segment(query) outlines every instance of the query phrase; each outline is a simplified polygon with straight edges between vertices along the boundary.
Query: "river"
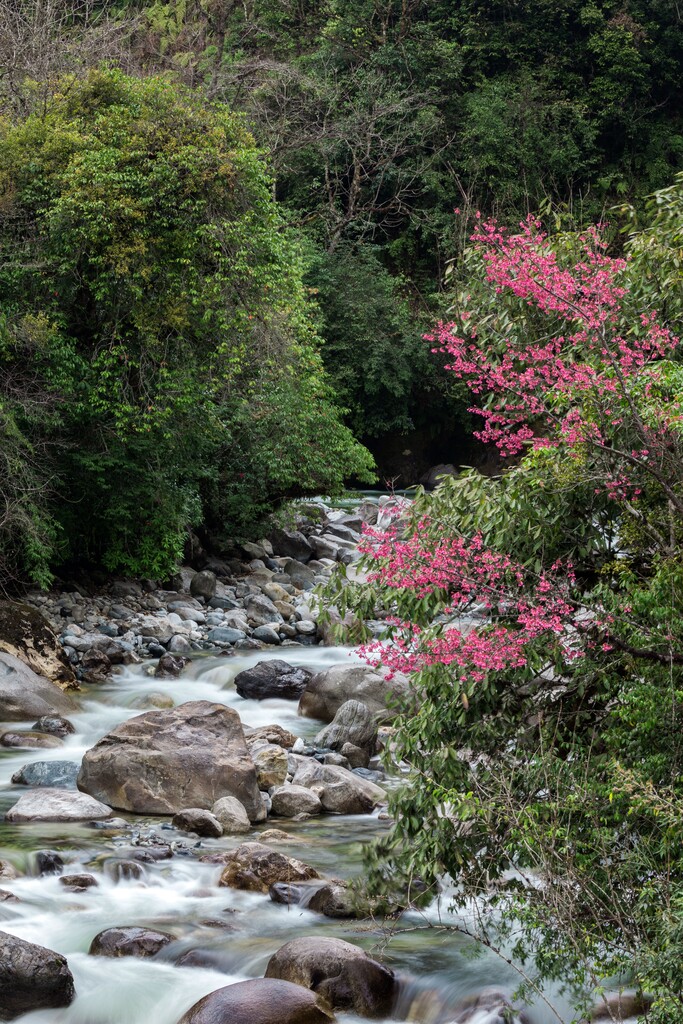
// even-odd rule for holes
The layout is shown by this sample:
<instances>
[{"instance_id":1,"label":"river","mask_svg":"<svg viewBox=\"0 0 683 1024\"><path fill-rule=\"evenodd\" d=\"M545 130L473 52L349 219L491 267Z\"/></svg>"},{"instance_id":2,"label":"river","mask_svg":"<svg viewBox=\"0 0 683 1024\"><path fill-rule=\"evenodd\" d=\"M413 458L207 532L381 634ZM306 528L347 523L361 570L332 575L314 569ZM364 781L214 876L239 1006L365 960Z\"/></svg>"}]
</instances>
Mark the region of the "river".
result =
<instances>
[{"instance_id":1,"label":"river","mask_svg":"<svg viewBox=\"0 0 683 1024\"><path fill-rule=\"evenodd\" d=\"M126 816L143 839L148 833L181 844L172 859L142 865L144 874L140 879L115 880L109 866L122 847L130 849L130 832L72 824L0 824L0 855L26 874L0 887L11 890L21 901L0 903L0 929L65 954L75 979L77 998L67 1009L36 1012L19 1018L21 1024L174 1024L200 996L232 982L262 976L270 956L288 939L308 934L333 935L360 945L382 958L400 974L411 978L397 1018L430 1024L449 1019L447 1009L463 997L493 985L510 993L520 981L517 973L492 952L483 949L474 957L469 938L437 926L457 923L449 916L447 890L426 912L405 914L390 936L380 923L331 920L304 909L273 904L267 896L217 887L221 867L199 862L199 854L233 848L275 826L286 831L292 840L277 846L283 853L300 858L328 876L349 878L361 871L362 847L388 825L375 816L325 816L301 822L272 818L248 835L198 840L171 829L169 819ZM103 685L83 689L79 712L69 716L77 731L60 748L43 750L3 750L0 754L0 814L27 789L10 783L13 773L23 765L40 760L80 760L85 750L120 722L141 712L132 704L152 692L164 691L178 704L191 700L219 701L237 709L244 724L253 727L277 723L302 736L313 736L321 724L296 716L297 702L277 700L255 701L242 699L232 685L236 673L271 655L317 670L354 657L351 651L334 646L252 652L232 657L201 657L191 662L178 680L155 679L148 674L149 664L129 667ZM178 939L153 960L88 956L91 939L106 927L144 924L173 932ZM56 875L36 876L35 851L47 849L59 852L69 873L95 873L99 886L77 894L65 890ZM542 1000L527 1010L531 1024L556 1024L573 1019L569 1004L555 992L552 1011ZM209 953L216 969L174 966L173 961L190 948ZM342 1021L352 1022L350 1015L338 1015Z\"/></svg>"}]
</instances>

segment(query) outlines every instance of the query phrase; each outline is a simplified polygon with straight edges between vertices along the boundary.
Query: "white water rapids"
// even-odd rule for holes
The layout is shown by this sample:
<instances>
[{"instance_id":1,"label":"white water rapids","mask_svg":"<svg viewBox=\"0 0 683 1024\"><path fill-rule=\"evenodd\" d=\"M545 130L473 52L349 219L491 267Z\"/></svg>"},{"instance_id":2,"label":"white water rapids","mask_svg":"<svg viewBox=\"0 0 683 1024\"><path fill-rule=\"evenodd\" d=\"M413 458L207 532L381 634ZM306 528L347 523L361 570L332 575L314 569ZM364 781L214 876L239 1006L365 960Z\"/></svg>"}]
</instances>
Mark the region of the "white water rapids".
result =
<instances>
[{"instance_id":1,"label":"white water rapids","mask_svg":"<svg viewBox=\"0 0 683 1024\"><path fill-rule=\"evenodd\" d=\"M283 853L301 858L327 876L349 878L360 871L362 846L387 826L374 816L326 816L299 823L277 818L254 828L251 835L198 840L170 829L169 819L125 816L143 836L151 830L166 842L185 844L172 859L142 864L143 878L116 881L107 862L131 847L130 834L111 829L70 824L0 824L0 858L9 859L24 875L13 881L0 880L0 888L12 891L21 901L0 903L0 929L65 954L74 976L77 996L70 1008L25 1014L19 1024L174 1024L202 995L232 982L262 976L270 956L288 939L309 934L335 935L380 954L399 974L414 978L398 1011L401 1018L427 1024L448 1019L443 1008L490 985L511 993L520 980L516 972L488 950L473 958L469 939L450 932L416 926L451 922L444 897L424 914L406 914L389 942L380 924L331 920L302 908L276 905L266 896L216 886L222 867L199 862L195 854L230 849L274 826L290 833L291 843L277 844ZM197 658L176 681L148 676L149 665L129 667L104 685L87 687L81 695L79 712L70 716L77 732L56 749L8 750L0 752L0 814L27 789L10 783L13 773L30 762L52 760L80 761L85 750L121 721L142 712L131 705L139 698L159 690L179 704L189 700L219 701L237 709L244 724L253 727L277 723L304 737L316 734L319 723L296 716L297 702L278 700L255 701L239 698L232 683L236 673L264 658L276 657L317 670L354 657L347 649L314 647L253 652L239 656ZM94 936L107 927L141 924L172 932L178 938L155 959L93 957L86 953ZM56 850L65 861L65 874L94 873L100 885L80 894L66 891L56 875L35 876L35 850ZM216 969L174 966L179 955L193 948L209 955ZM531 1024L558 1024L558 1017L542 1001L527 1011ZM573 1019L568 1007L558 996L553 1000L563 1021ZM492 1018L481 1014L468 1024L483 1024Z\"/></svg>"}]
</instances>

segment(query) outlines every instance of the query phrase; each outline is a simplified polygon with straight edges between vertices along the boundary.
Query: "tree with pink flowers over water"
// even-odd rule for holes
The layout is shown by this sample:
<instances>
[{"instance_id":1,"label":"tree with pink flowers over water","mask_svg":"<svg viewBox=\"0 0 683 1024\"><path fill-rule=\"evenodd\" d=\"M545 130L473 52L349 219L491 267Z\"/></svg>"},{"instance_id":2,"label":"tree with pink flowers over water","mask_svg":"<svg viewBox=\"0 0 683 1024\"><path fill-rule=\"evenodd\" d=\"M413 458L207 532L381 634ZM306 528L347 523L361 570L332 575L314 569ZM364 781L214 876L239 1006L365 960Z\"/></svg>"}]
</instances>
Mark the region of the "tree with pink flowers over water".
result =
<instances>
[{"instance_id":1,"label":"tree with pink flowers over water","mask_svg":"<svg viewBox=\"0 0 683 1024\"><path fill-rule=\"evenodd\" d=\"M336 599L343 607L386 618L388 634L365 644L365 656L389 673L406 672L414 681L415 701L399 718L394 751L410 767L412 783L394 797L394 826L372 856L371 881L432 882L445 872L454 879L454 905L468 909L466 930L526 963L523 986L535 988L551 977L575 988L577 1012L610 979L641 994L648 1021L674 1023L683 1019L683 675L683 377L678 336L643 297L644 262L636 255L611 255L605 227L549 236L532 216L512 230L477 216L468 253L450 272L456 283L450 321L439 324L428 341L471 391L479 438L497 449L502 467L492 478L470 471L444 481L434 494L421 494L387 529L367 528L363 548L368 584L340 586Z\"/></svg>"}]
</instances>

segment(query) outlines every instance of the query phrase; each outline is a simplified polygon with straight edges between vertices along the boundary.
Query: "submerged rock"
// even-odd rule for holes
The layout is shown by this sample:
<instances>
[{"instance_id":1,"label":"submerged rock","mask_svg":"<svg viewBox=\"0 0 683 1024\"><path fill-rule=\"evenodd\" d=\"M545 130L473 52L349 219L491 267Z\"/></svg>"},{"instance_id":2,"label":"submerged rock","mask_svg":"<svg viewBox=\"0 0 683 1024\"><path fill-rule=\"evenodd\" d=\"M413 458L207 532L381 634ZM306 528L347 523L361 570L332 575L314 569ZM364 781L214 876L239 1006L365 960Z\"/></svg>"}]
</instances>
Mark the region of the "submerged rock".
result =
<instances>
[{"instance_id":1,"label":"submerged rock","mask_svg":"<svg viewBox=\"0 0 683 1024\"><path fill-rule=\"evenodd\" d=\"M256 979L241 982L218 989L201 999L186 1012L177 1024L327 1024L334 1019L328 1009L322 1005L314 993L287 981L268 979Z\"/></svg>"},{"instance_id":2,"label":"submerged rock","mask_svg":"<svg viewBox=\"0 0 683 1024\"><path fill-rule=\"evenodd\" d=\"M23 1014L40 1009L56 1009L70 1005L75 996L74 981L66 960L63 956L44 947L31 943L0 931L0 1020L11 1020Z\"/></svg>"},{"instance_id":3,"label":"submerged rock","mask_svg":"<svg viewBox=\"0 0 683 1024\"><path fill-rule=\"evenodd\" d=\"M89 955L113 957L133 956L143 958L153 957L163 948L176 938L171 934L141 927L115 927L106 929L96 935L92 941L89 950Z\"/></svg>"},{"instance_id":4,"label":"submerged rock","mask_svg":"<svg viewBox=\"0 0 683 1024\"><path fill-rule=\"evenodd\" d=\"M263 812L254 764L247 748L239 716L234 709L206 701L194 701L166 710L151 711L124 722L109 733L84 755L78 785L80 789L118 809L149 814L173 814L189 806L209 809L223 796L234 795L245 808L251 820L257 820Z\"/></svg>"},{"instance_id":5,"label":"submerged rock","mask_svg":"<svg viewBox=\"0 0 683 1024\"><path fill-rule=\"evenodd\" d=\"M225 866L218 885L250 891L267 893L271 885L277 882L296 882L320 878L318 872L310 866L298 860L288 857L258 842L251 842L243 844L225 856L224 860Z\"/></svg>"}]
</instances>

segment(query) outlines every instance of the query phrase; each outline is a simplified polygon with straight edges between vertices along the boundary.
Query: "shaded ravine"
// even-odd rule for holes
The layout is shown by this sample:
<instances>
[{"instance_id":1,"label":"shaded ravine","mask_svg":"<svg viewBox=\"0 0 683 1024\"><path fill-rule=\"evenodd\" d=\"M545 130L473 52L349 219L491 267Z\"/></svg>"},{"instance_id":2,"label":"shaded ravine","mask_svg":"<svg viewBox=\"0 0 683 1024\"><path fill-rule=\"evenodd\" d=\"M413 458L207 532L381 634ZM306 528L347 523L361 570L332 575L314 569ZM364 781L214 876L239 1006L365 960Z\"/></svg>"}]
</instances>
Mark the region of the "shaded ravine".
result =
<instances>
[{"instance_id":1,"label":"shaded ravine","mask_svg":"<svg viewBox=\"0 0 683 1024\"><path fill-rule=\"evenodd\" d=\"M473 959L469 940L453 933L417 927L428 922L449 924L447 893L425 913L405 915L389 943L380 922L334 921L301 908L276 905L267 896L217 887L220 866L199 862L198 855L232 848L274 826L287 831L291 840L277 844L281 852L300 858L328 876L348 879L360 871L363 845L388 826L375 816L324 816L300 822L272 818L248 835L199 840L172 829L168 818L121 815L134 826L132 841L144 843L151 835L176 846L172 859L142 864L142 878L115 880L111 860L131 847L131 831L67 823L1 824L0 857L10 860L23 875L13 881L0 880L0 887L15 894L21 901L0 903L0 929L65 954L76 982L77 999L66 1009L33 1012L18 1019L31 1024L171 1024L203 994L235 981L262 976L271 954L291 937L317 934L341 937L379 954L402 976L410 978L397 1011L398 1018L431 1024L448 1019L448 1008L467 995L493 985L510 993L519 981L518 974L488 950ZM237 708L245 725L253 727L277 723L304 737L314 735L321 723L297 717L297 702L280 700L250 701L238 696L231 682L239 670L272 656L318 670L355 657L344 648L313 647L194 659L179 679L161 680L147 674L150 664L127 668L104 684L83 690L79 712L69 717L77 729L60 748L45 750L8 750L0 753L0 814L28 788L11 784L12 773L27 763L49 760L80 760L84 752L117 723L141 713L135 699L161 690L179 704L189 700L215 700ZM119 925L151 925L178 936L155 960L98 958L86 954L92 939L102 929ZM57 850L71 875L85 870L97 876L99 886L82 893L68 892L55 875L35 876L35 851ZM191 948L206 952L217 969L177 967L173 961ZM542 1003L528 1011L531 1024L557 1024L557 1017ZM562 1019L571 1020L568 1004L555 1000ZM484 1015L472 1018L471 1024L484 1024Z\"/></svg>"}]
</instances>

